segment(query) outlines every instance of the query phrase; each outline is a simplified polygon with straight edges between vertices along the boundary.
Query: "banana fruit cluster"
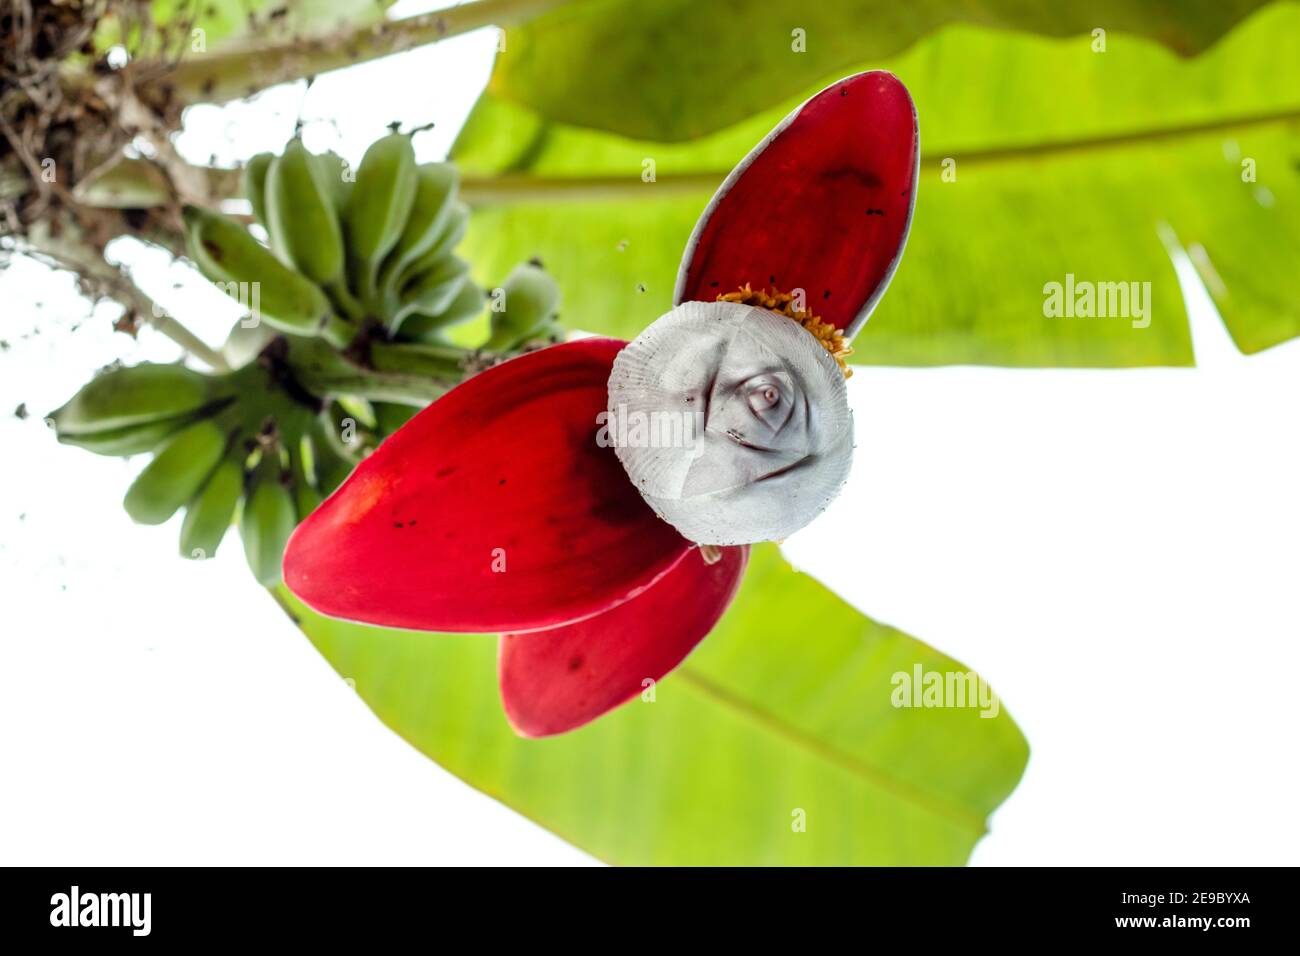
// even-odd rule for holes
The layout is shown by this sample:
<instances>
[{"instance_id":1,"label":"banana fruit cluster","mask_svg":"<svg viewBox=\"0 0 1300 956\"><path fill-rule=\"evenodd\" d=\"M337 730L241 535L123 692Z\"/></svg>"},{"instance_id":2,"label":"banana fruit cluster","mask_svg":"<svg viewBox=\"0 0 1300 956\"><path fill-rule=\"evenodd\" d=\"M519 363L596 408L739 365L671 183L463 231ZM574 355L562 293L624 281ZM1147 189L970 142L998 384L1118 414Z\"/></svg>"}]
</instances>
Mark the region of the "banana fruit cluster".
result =
<instances>
[{"instance_id":1,"label":"banana fruit cluster","mask_svg":"<svg viewBox=\"0 0 1300 956\"><path fill-rule=\"evenodd\" d=\"M203 274L250 313L235 324L222 352L232 371L208 375L180 365L145 364L105 370L48 418L60 441L106 456L154 455L126 493L124 508L140 524L161 524L183 510L179 550L187 558L213 557L232 523L239 526L249 567L264 586L278 583L284 546L296 525L342 482L365 454L429 402L478 368L561 335L556 316L560 296L554 281L535 264L520 265L495 289L483 291L470 279L468 265L453 252L465 233L469 210L457 198L459 175L450 163L417 164L408 134L393 133L372 144L355 173L335 153L311 154L297 138L279 155L254 156L245 169L246 196L270 240L266 246L239 221L210 210L187 206L184 213L189 256ZM478 317L489 311L487 338L477 349L455 345L445 337L447 330Z\"/></svg>"},{"instance_id":2,"label":"banana fruit cluster","mask_svg":"<svg viewBox=\"0 0 1300 956\"><path fill-rule=\"evenodd\" d=\"M447 329L480 316L489 303L469 276L469 265L454 254L468 223L468 208L457 199L458 172L452 163L417 164L409 134L392 133L371 144L355 173L334 153L312 154L298 138L288 144L282 155L259 154L245 168L245 190L255 218L268 232L269 249L235 221L215 212L189 207L185 212L189 253L204 275L276 330L295 335L320 335L337 348L346 348L361 330L380 326L386 341L442 345ZM506 349L553 333L558 294L552 279L539 269L525 265L505 282L502 308L493 307L491 348ZM511 284L529 286L512 312L510 305Z\"/></svg>"},{"instance_id":3,"label":"banana fruit cluster","mask_svg":"<svg viewBox=\"0 0 1300 956\"><path fill-rule=\"evenodd\" d=\"M353 451L332 436L326 416L289 404L270 414L274 395L266 391L267 370L257 363L218 377L198 373L178 363L114 367L101 373L49 417L60 441L106 456L154 455L127 490L123 508L139 524L160 525L184 509L179 551L185 558L204 559L215 555L232 522L239 525L248 562L258 580L267 586L279 582L280 562L287 539L300 521L347 477L363 449ZM269 404L244 400L251 393L272 396Z\"/></svg>"}]
</instances>

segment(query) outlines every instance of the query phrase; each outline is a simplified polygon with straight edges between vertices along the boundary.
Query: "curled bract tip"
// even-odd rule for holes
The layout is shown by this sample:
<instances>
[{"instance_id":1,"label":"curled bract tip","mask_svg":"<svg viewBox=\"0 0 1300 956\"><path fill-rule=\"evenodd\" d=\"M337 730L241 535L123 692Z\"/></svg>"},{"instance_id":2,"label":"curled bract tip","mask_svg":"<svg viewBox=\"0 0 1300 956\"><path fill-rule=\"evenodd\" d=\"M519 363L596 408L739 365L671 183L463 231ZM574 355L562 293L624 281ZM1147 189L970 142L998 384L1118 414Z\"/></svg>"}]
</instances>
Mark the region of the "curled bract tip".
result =
<instances>
[{"instance_id":1,"label":"curled bract tip","mask_svg":"<svg viewBox=\"0 0 1300 956\"><path fill-rule=\"evenodd\" d=\"M814 520L838 494L850 470L853 430L844 377L836 361L813 335L786 315L740 303L688 301L653 323L615 358L610 378L607 435L632 483L648 504L686 539L702 544L733 545L783 539Z\"/></svg>"}]
</instances>

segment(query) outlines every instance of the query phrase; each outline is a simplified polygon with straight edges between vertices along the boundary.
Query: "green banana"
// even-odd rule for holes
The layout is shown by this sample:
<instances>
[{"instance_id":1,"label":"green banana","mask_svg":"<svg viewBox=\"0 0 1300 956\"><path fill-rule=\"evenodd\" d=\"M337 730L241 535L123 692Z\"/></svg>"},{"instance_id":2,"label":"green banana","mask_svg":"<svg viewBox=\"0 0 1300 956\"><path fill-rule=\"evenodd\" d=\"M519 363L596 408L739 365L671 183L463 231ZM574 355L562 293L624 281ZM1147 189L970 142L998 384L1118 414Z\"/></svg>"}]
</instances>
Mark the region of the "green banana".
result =
<instances>
[{"instance_id":1,"label":"green banana","mask_svg":"<svg viewBox=\"0 0 1300 956\"><path fill-rule=\"evenodd\" d=\"M322 451L322 444L313 438L312 445L314 457L314 469L317 486L324 495L329 495L343 483L351 474L353 466L350 462L327 449Z\"/></svg>"},{"instance_id":2,"label":"green banana","mask_svg":"<svg viewBox=\"0 0 1300 956\"><path fill-rule=\"evenodd\" d=\"M254 360L275 337L275 332L268 327L259 323L254 325L245 325L242 319L234 324L221 348L221 353L232 369L242 368Z\"/></svg>"},{"instance_id":3,"label":"green banana","mask_svg":"<svg viewBox=\"0 0 1300 956\"><path fill-rule=\"evenodd\" d=\"M319 174L334 205L335 212L341 219L347 206L348 199L355 181L355 175L350 166L342 157L330 150L322 154L317 154L313 156Z\"/></svg>"},{"instance_id":4,"label":"green banana","mask_svg":"<svg viewBox=\"0 0 1300 956\"><path fill-rule=\"evenodd\" d=\"M299 523L307 517L323 503L324 497L318 489L305 482L295 483L294 492L295 512Z\"/></svg>"},{"instance_id":5,"label":"green banana","mask_svg":"<svg viewBox=\"0 0 1300 956\"><path fill-rule=\"evenodd\" d=\"M469 207L464 203L457 201L453 203L436 241L420 259L415 260L416 263L433 261L451 253L464 237L467 230L470 212ZM410 272L419 271L418 268L413 268Z\"/></svg>"},{"instance_id":6,"label":"green banana","mask_svg":"<svg viewBox=\"0 0 1300 956\"><path fill-rule=\"evenodd\" d=\"M152 451L159 447L165 440L187 425L203 417L204 413L196 412L190 414L165 418L158 421L125 426L115 429L84 434L59 435L58 440L62 443L75 446L99 455L119 457L125 457Z\"/></svg>"},{"instance_id":7,"label":"green banana","mask_svg":"<svg viewBox=\"0 0 1300 956\"><path fill-rule=\"evenodd\" d=\"M462 203L453 201L433 244L420 255L410 260L387 279L387 285L381 290L384 296L383 313L387 316L390 328L401 322L395 317L410 300L405 290L420 276L441 268L452 255L454 249L464 237L468 226L469 208Z\"/></svg>"},{"instance_id":8,"label":"green banana","mask_svg":"<svg viewBox=\"0 0 1300 956\"><path fill-rule=\"evenodd\" d=\"M349 258L356 291L366 303L373 303L376 295L376 277L382 260L401 238L415 197L417 182L415 158L409 135L393 133L378 140L368 148L357 171L355 183L348 200L344 216Z\"/></svg>"},{"instance_id":9,"label":"green banana","mask_svg":"<svg viewBox=\"0 0 1300 956\"><path fill-rule=\"evenodd\" d=\"M351 473L357 461L347 451L332 424L323 413L314 420L308 439L312 450L312 469L317 487L326 494L332 493Z\"/></svg>"},{"instance_id":10,"label":"green banana","mask_svg":"<svg viewBox=\"0 0 1300 956\"><path fill-rule=\"evenodd\" d=\"M124 507L133 520L142 524L161 524L195 496L211 474L225 452L229 435L213 421L205 419L187 427L168 442L132 483L125 496Z\"/></svg>"},{"instance_id":11,"label":"green banana","mask_svg":"<svg viewBox=\"0 0 1300 956\"><path fill-rule=\"evenodd\" d=\"M396 244L386 257L381 270L379 281L385 300L396 293L398 280L407 265L423 255L436 245L453 208L453 201L459 178L455 167L447 163L432 163L419 166L416 171L416 192L406 224Z\"/></svg>"},{"instance_id":12,"label":"green banana","mask_svg":"<svg viewBox=\"0 0 1300 956\"><path fill-rule=\"evenodd\" d=\"M241 456L227 456L218 466L187 508L180 535L180 552L183 557L201 559L213 557L232 521L243 490L243 466Z\"/></svg>"},{"instance_id":13,"label":"green banana","mask_svg":"<svg viewBox=\"0 0 1300 956\"><path fill-rule=\"evenodd\" d=\"M417 312L429 315L440 315L446 311L461 290L468 277L469 267L467 263L453 256L447 256L427 272L414 276L402 290L401 303L389 321L390 334L397 334L407 316Z\"/></svg>"},{"instance_id":14,"label":"green banana","mask_svg":"<svg viewBox=\"0 0 1300 956\"><path fill-rule=\"evenodd\" d=\"M80 389L69 401L49 415L61 440L98 435L133 426L152 423L197 412L209 404L222 398L220 379L204 375L179 364L145 364L115 368L101 373Z\"/></svg>"},{"instance_id":15,"label":"green banana","mask_svg":"<svg viewBox=\"0 0 1300 956\"><path fill-rule=\"evenodd\" d=\"M296 506L289 488L282 482L279 463L273 455L267 455L254 473L250 487L245 497L240 520L240 529L247 561L256 579L264 586L271 587L280 582L283 554L288 540L297 525Z\"/></svg>"},{"instance_id":16,"label":"green banana","mask_svg":"<svg viewBox=\"0 0 1300 956\"><path fill-rule=\"evenodd\" d=\"M559 288L552 278L541 268L529 262L516 267L507 278L501 289L500 310L496 309L497 301L492 302L494 307L491 313L491 333L486 346L489 350L505 350L525 341L540 331L555 314L560 300Z\"/></svg>"},{"instance_id":17,"label":"green banana","mask_svg":"<svg viewBox=\"0 0 1300 956\"><path fill-rule=\"evenodd\" d=\"M414 276L435 267L451 253L463 238L467 230L470 209L463 203L455 201L451 206L442 224L434 243L418 256L411 259L395 278L395 287L400 289Z\"/></svg>"},{"instance_id":18,"label":"green banana","mask_svg":"<svg viewBox=\"0 0 1300 956\"><path fill-rule=\"evenodd\" d=\"M400 338L406 341L435 344L440 342L443 332L450 327L477 317L481 314L485 306L484 294L472 281L463 281L459 292L443 312L437 315L429 315L419 312L406 316L400 326Z\"/></svg>"},{"instance_id":19,"label":"green banana","mask_svg":"<svg viewBox=\"0 0 1300 956\"><path fill-rule=\"evenodd\" d=\"M386 435L392 434L419 412L419 408L414 406L383 402L375 402L371 404L374 409L379 429Z\"/></svg>"},{"instance_id":20,"label":"green banana","mask_svg":"<svg viewBox=\"0 0 1300 956\"><path fill-rule=\"evenodd\" d=\"M323 501L323 496L312 483L307 473L300 443L290 454L290 465L293 484L293 494L297 520L300 522L313 512Z\"/></svg>"},{"instance_id":21,"label":"green banana","mask_svg":"<svg viewBox=\"0 0 1300 956\"><path fill-rule=\"evenodd\" d=\"M335 211L333 198L328 192L315 157L305 147L300 139L293 139L286 147L284 153L271 163L266 180L265 203L272 246L291 265L318 285L327 286L340 280L343 274L344 254L341 229Z\"/></svg>"},{"instance_id":22,"label":"green banana","mask_svg":"<svg viewBox=\"0 0 1300 956\"><path fill-rule=\"evenodd\" d=\"M251 158L245 166L243 173L243 185L245 194L251 205L254 218L265 227L269 228L265 203L265 187L268 170L274 158L272 153L260 153Z\"/></svg>"},{"instance_id":23,"label":"green banana","mask_svg":"<svg viewBox=\"0 0 1300 956\"><path fill-rule=\"evenodd\" d=\"M263 204L267 234L267 244L276 258L292 269L302 272L292 259L283 240L283 235L276 229L272 219L272 206L269 187L272 176L281 161L281 156L275 156L267 168L264 181Z\"/></svg>"},{"instance_id":24,"label":"green banana","mask_svg":"<svg viewBox=\"0 0 1300 956\"><path fill-rule=\"evenodd\" d=\"M273 327L295 334L309 335L321 332L330 321L335 319L330 302L316 284L283 263L239 224L219 214L188 205L184 210L189 252L203 274L225 292Z\"/></svg>"}]
</instances>

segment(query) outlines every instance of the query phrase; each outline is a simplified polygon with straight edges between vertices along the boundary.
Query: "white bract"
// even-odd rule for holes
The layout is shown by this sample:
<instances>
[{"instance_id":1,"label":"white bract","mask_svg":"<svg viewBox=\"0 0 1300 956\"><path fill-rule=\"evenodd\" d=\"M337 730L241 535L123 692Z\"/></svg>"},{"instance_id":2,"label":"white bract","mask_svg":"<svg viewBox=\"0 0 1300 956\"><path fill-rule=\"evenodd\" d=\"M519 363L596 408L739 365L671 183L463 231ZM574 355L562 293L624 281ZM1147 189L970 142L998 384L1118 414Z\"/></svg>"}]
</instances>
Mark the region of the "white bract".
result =
<instances>
[{"instance_id":1,"label":"white bract","mask_svg":"<svg viewBox=\"0 0 1300 956\"><path fill-rule=\"evenodd\" d=\"M843 371L817 339L797 322L773 311L735 302L685 302L657 320L617 355L609 382L608 433L625 470L644 499L685 537L700 544L731 545L784 539L819 515L840 491L850 470L853 430Z\"/></svg>"}]
</instances>

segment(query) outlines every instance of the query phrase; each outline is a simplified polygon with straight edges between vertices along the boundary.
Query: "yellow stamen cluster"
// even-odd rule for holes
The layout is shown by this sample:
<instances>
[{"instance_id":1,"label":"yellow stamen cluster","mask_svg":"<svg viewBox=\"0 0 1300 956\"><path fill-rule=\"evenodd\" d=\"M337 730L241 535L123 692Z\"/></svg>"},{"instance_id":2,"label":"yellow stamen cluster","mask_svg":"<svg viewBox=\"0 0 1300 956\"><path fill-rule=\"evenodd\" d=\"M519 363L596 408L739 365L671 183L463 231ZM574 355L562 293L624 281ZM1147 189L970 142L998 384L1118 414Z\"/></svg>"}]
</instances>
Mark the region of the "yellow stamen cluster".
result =
<instances>
[{"instance_id":1,"label":"yellow stamen cluster","mask_svg":"<svg viewBox=\"0 0 1300 956\"><path fill-rule=\"evenodd\" d=\"M736 291L719 295L716 300L734 302L769 309L795 321L812 334L840 366L846 379L853 374L846 362L846 358L853 350L846 340L842 331L829 323L823 321L808 310L799 310L794 307L795 296L773 288L769 291L753 290L747 282L742 288Z\"/></svg>"}]
</instances>

